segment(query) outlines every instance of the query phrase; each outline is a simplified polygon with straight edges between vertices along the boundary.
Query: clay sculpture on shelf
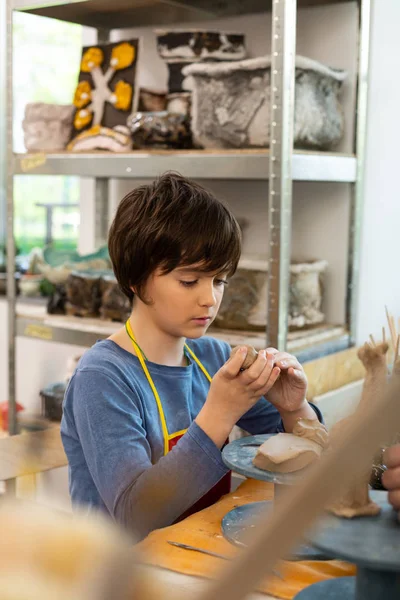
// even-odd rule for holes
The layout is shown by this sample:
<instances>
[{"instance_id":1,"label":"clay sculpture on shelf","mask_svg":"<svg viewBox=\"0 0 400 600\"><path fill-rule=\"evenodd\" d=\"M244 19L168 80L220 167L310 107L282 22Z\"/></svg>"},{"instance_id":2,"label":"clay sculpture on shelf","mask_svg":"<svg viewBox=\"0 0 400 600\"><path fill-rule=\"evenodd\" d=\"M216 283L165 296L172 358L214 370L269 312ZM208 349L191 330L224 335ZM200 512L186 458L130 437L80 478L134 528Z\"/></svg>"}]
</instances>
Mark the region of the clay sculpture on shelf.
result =
<instances>
[{"instance_id":1,"label":"clay sculpture on shelf","mask_svg":"<svg viewBox=\"0 0 400 600\"><path fill-rule=\"evenodd\" d=\"M245 38L243 34L228 33L216 31L185 30L156 30L157 40L157 49L160 56L166 62L168 70L168 89L170 94L185 92L185 77L182 69L193 63L208 61L237 61L246 57Z\"/></svg>"},{"instance_id":2,"label":"clay sculpture on shelf","mask_svg":"<svg viewBox=\"0 0 400 600\"><path fill-rule=\"evenodd\" d=\"M74 114L75 109L73 105L61 105L41 103L28 103L26 106L24 119L22 123L24 134L24 144L28 152L64 150L69 140L71 133Z\"/></svg>"},{"instance_id":3,"label":"clay sculpture on shelf","mask_svg":"<svg viewBox=\"0 0 400 600\"><path fill-rule=\"evenodd\" d=\"M121 290L115 277L114 274L105 275L107 274L101 276L100 285L101 301L100 314L103 319L125 322L130 315L132 307L130 301Z\"/></svg>"},{"instance_id":4,"label":"clay sculpture on shelf","mask_svg":"<svg viewBox=\"0 0 400 600\"><path fill-rule=\"evenodd\" d=\"M317 420L303 419L299 419L295 425L291 434L284 433L280 433L270 438L259 447L253 462L254 466L263 470L280 473L291 473L302 469L308 466L320 458L324 450L329 445L329 436L325 426Z\"/></svg>"},{"instance_id":5,"label":"clay sculpture on shelf","mask_svg":"<svg viewBox=\"0 0 400 600\"><path fill-rule=\"evenodd\" d=\"M101 279L99 272L77 272L70 273L66 285L67 300L65 308L68 315L90 318L98 317L101 303L101 295L100 293Z\"/></svg>"},{"instance_id":6,"label":"clay sculpture on shelf","mask_svg":"<svg viewBox=\"0 0 400 600\"><path fill-rule=\"evenodd\" d=\"M55 250L51 247L46 247L43 252L39 250L31 253L30 270L34 273L39 273L51 283L56 286L65 284L70 274L76 271L102 271L109 270L111 266L107 247L102 247L95 253L84 255L80 255L78 252L70 251Z\"/></svg>"},{"instance_id":7,"label":"clay sculpture on shelf","mask_svg":"<svg viewBox=\"0 0 400 600\"><path fill-rule=\"evenodd\" d=\"M195 63L183 68L183 76L187 77L185 85L193 90L192 105L192 125L195 144L207 148L239 148L264 147L270 145L269 117L270 111L271 56L263 56L246 60L218 63ZM296 56L296 67L294 133L294 147L326 149L338 143L342 137L344 130L343 111L339 101L339 93L346 76L344 71L332 69L316 61L300 56Z\"/></svg>"},{"instance_id":8,"label":"clay sculpture on shelf","mask_svg":"<svg viewBox=\"0 0 400 600\"><path fill-rule=\"evenodd\" d=\"M351 427L355 419L373 403L377 402L384 395L387 384L387 373L386 354L388 350L388 344L384 342L373 347L367 343L359 350L358 355L366 370L366 374L360 404L355 414L342 420L334 425L331 431L331 444L334 449L336 436L346 428ZM379 514L381 508L370 499L369 492L370 468L365 472L360 474L359 478L354 483L340 499L328 507L328 511L340 517L349 518L364 516L373 516ZM373 462L373 455L371 455L371 466Z\"/></svg>"},{"instance_id":9,"label":"clay sculpture on shelf","mask_svg":"<svg viewBox=\"0 0 400 600\"><path fill-rule=\"evenodd\" d=\"M187 117L181 114L175 114L164 111L162 112L143 112L132 113L128 118L127 123L130 130L134 147L138 148L149 147L164 149L182 149L191 147L191 134L189 121Z\"/></svg>"},{"instance_id":10,"label":"clay sculpture on shelf","mask_svg":"<svg viewBox=\"0 0 400 600\"><path fill-rule=\"evenodd\" d=\"M324 274L328 265L327 261L323 260L315 261L291 263L290 270L290 276L289 327L292 329L297 329L309 326L313 326L324 322L325 316L322 310L322 306L324 287Z\"/></svg>"},{"instance_id":11,"label":"clay sculpture on shelf","mask_svg":"<svg viewBox=\"0 0 400 600\"><path fill-rule=\"evenodd\" d=\"M85 131L97 128L96 136L100 135L99 129L115 131L117 126L125 126L127 116L137 108L139 92L136 82L139 42L136 38L117 43L103 44L83 48L78 84L75 91L74 102L76 109L73 125L72 140ZM74 147L68 149L79 150L86 150L86 147L79 148Z\"/></svg>"},{"instance_id":12,"label":"clay sculpture on shelf","mask_svg":"<svg viewBox=\"0 0 400 600\"><path fill-rule=\"evenodd\" d=\"M231 279L222 301L221 306L215 321L215 325L222 328L246 330L265 330L267 324L265 307L267 303L268 291L268 261L264 258L244 258L240 260L237 271ZM321 324L325 321L325 315L323 311L324 282L324 274L328 265L325 260L317 260L292 263L290 269L290 299L288 323L290 329L300 329Z\"/></svg>"},{"instance_id":13,"label":"clay sculpture on shelf","mask_svg":"<svg viewBox=\"0 0 400 600\"><path fill-rule=\"evenodd\" d=\"M123 322L129 317L132 308L129 299L124 295L119 286L114 274L111 270L93 270L84 271L73 271L68 278L65 287L65 312L70 315L91 318L100 317L104 319Z\"/></svg>"},{"instance_id":14,"label":"clay sculpture on shelf","mask_svg":"<svg viewBox=\"0 0 400 600\"><path fill-rule=\"evenodd\" d=\"M244 35L239 33L228 33L217 31L183 30L156 30L157 40L157 47L159 55L165 60L177 58L197 60L240 60L246 57L245 39Z\"/></svg>"},{"instance_id":15,"label":"clay sculpture on shelf","mask_svg":"<svg viewBox=\"0 0 400 600\"><path fill-rule=\"evenodd\" d=\"M126 126L119 125L113 128L104 127L97 125L79 134L68 144L67 149L70 151L76 151L105 150L113 152L128 152L132 147L132 142L129 130Z\"/></svg>"}]
</instances>

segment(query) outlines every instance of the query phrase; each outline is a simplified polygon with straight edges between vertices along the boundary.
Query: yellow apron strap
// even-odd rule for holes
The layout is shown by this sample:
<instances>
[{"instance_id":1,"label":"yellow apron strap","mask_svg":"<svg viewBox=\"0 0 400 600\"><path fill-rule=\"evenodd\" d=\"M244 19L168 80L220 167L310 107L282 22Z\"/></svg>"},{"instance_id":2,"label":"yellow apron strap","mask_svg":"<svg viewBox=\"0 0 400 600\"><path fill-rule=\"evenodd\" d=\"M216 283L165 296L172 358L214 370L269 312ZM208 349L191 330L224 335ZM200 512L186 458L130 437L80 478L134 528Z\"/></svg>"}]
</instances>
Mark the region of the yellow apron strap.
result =
<instances>
[{"instance_id":1,"label":"yellow apron strap","mask_svg":"<svg viewBox=\"0 0 400 600\"><path fill-rule=\"evenodd\" d=\"M135 339L130 323L129 318L126 322L126 330L135 348L136 353L154 395L157 405L160 418L164 441L164 456L169 452L169 440L176 436L176 433L170 436L168 430L164 413L161 401L156 388L147 367L141 350ZM212 378L206 369L186 343L185 348L207 378L210 383ZM181 431L183 432L177 432L182 435L186 430Z\"/></svg>"},{"instance_id":2,"label":"yellow apron strap","mask_svg":"<svg viewBox=\"0 0 400 600\"><path fill-rule=\"evenodd\" d=\"M180 431L179 431L169 435L168 438L168 442L176 437L182 437L187 431L187 429L185 429Z\"/></svg>"},{"instance_id":3,"label":"yellow apron strap","mask_svg":"<svg viewBox=\"0 0 400 600\"><path fill-rule=\"evenodd\" d=\"M157 405L160 418L164 441L164 455L168 454L169 448L169 435L164 412L162 406L161 401L156 388L147 367L141 351L134 337L130 324L129 319L126 323L126 327L130 338L134 346L139 360L148 381L153 392Z\"/></svg>"},{"instance_id":4,"label":"yellow apron strap","mask_svg":"<svg viewBox=\"0 0 400 600\"><path fill-rule=\"evenodd\" d=\"M191 350L187 344L185 344L185 348L189 353L194 360L202 371L210 383L212 380L212 378L206 369L196 356L192 350Z\"/></svg>"}]
</instances>

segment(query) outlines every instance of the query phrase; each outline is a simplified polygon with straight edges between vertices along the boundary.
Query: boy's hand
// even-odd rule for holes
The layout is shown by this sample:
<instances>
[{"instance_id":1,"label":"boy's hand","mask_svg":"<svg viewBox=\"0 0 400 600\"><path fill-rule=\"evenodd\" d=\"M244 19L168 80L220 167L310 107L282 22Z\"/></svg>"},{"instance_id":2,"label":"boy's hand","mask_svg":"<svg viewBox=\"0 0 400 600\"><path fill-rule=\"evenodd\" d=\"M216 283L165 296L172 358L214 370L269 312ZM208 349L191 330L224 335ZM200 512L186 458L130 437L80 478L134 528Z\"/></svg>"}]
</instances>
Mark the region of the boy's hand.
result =
<instances>
[{"instance_id":1,"label":"boy's hand","mask_svg":"<svg viewBox=\"0 0 400 600\"><path fill-rule=\"evenodd\" d=\"M275 365L279 367L281 372L279 378L269 392L267 398L278 410L282 418L284 428L287 433L291 433L299 417L314 420L318 418L316 413L306 400L307 384L307 378L303 368L296 358L292 355L285 352L280 352L274 348L268 348L266 351L274 356Z\"/></svg>"},{"instance_id":2,"label":"boy's hand","mask_svg":"<svg viewBox=\"0 0 400 600\"><path fill-rule=\"evenodd\" d=\"M280 374L280 368L274 365L274 355L268 353L264 350L259 352L257 358L250 368L241 371L248 350L244 347L244 351L238 351L220 369L213 378L206 402L195 421L219 448L223 445L237 421L256 404L259 399L270 391Z\"/></svg>"},{"instance_id":3,"label":"boy's hand","mask_svg":"<svg viewBox=\"0 0 400 600\"><path fill-rule=\"evenodd\" d=\"M400 511L400 444L398 444L384 451L384 462L388 470L383 474L382 481L384 486L389 492L388 498L394 509ZM400 512L399 513L400 518Z\"/></svg>"},{"instance_id":4,"label":"boy's hand","mask_svg":"<svg viewBox=\"0 0 400 600\"><path fill-rule=\"evenodd\" d=\"M280 352L274 348L267 348L266 352L273 356L275 365L280 368L280 375L273 387L268 393L268 401L272 403L280 412L295 412L302 408L306 400L307 384L307 378L303 368L295 356L285 352Z\"/></svg>"}]
</instances>

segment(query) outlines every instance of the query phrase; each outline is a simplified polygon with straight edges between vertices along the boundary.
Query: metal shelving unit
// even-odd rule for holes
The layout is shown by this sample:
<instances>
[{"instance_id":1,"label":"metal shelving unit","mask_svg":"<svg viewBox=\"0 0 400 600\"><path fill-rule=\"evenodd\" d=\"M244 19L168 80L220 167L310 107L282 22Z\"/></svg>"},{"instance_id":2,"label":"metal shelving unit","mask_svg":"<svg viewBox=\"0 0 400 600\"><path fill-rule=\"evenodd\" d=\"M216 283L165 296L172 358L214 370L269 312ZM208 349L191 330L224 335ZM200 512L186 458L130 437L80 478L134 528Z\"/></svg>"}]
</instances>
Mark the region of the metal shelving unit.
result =
<instances>
[{"instance_id":1,"label":"metal shelving unit","mask_svg":"<svg viewBox=\"0 0 400 600\"><path fill-rule=\"evenodd\" d=\"M356 155L293 151L294 75L297 7L325 5L355 0L232 0L138 0L43 0L7 0L0 5L1 41L4 45L0 52L0 76L6 72L6 79L0 82L0 117L6 114L4 135L0 141L0 188L7 200L9 341L9 374L10 434L16 433L15 392L15 340L17 335L39 339L81 345L91 345L98 337L107 337L116 325L45 315L42 308L28 309L22 305L17 307L13 282L14 254L13 229L13 176L27 173L38 175L72 175L96 178L96 241L101 242L106 236L108 205L108 178L154 177L167 170L177 170L192 178L217 179L269 180L269 237L270 241L268 323L267 342L294 352L304 361L348 347L353 343L357 300L360 222L362 207L362 184L363 176L371 0L357 0L360 7L359 63L357 105ZM108 41L110 29L171 24L214 19L229 16L272 11L272 71L270 127L271 133L271 150L146 152L140 151L117 155L102 152L77 154L63 153L14 155L12 151L12 87L11 83L12 67L12 10L20 10L97 28L99 42ZM349 183L353 186L350 235L349 277L347 301L348 332L339 326L329 339L316 335L312 349L302 347L301 341L287 331L293 181L319 181ZM212 334L236 343L241 336L238 332L220 332L213 330ZM265 344L265 337L248 334L245 340L259 347Z\"/></svg>"}]
</instances>

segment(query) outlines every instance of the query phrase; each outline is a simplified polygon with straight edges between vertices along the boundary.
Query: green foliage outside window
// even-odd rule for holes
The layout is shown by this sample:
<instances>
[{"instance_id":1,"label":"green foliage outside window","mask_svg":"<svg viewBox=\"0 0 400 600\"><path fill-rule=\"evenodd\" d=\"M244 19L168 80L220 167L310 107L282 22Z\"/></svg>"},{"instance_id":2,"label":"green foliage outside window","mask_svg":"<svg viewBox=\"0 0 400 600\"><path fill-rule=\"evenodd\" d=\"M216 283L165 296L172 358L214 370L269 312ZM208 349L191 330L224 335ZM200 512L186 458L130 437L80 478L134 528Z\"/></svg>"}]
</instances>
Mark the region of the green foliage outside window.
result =
<instances>
[{"instance_id":1,"label":"green foliage outside window","mask_svg":"<svg viewBox=\"0 0 400 600\"><path fill-rule=\"evenodd\" d=\"M13 110L14 134L14 151L25 152L22 127L25 105L29 102L38 102L71 104L79 70L82 41L82 30L80 26L15 11L14 15L13 82L14 105ZM33 247L45 245L46 239L46 210L36 204L63 203L74 205L79 203L79 179L74 177L48 176L32 176L26 175L14 179L15 232L16 244L22 254L27 254ZM54 208L52 234L55 246L75 249L77 245L79 224L79 207Z\"/></svg>"}]
</instances>

